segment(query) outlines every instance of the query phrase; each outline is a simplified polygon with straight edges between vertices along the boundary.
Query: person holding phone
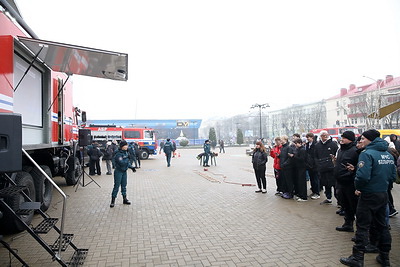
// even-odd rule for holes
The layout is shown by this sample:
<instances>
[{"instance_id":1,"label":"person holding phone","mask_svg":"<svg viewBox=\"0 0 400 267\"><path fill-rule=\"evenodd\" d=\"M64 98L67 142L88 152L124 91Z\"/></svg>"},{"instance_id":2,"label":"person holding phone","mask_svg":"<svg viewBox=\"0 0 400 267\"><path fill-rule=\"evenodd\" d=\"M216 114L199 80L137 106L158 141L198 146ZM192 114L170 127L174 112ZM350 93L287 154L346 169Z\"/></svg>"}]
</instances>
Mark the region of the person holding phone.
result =
<instances>
[{"instance_id":1,"label":"person holding phone","mask_svg":"<svg viewBox=\"0 0 400 267\"><path fill-rule=\"evenodd\" d=\"M354 181L356 172L356 168L351 168L351 166L356 166L358 161L358 155L355 140L355 134L351 131L345 131L341 136L340 147L337 153L336 161L336 165L334 169L334 174L336 181L336 192L337 196L340 201L345 214L344 219L344 223L341 227L336 227L336 231L354 232L353 224L354 224L356 210L358 198L354 193L355 191Z\"/></svg>"}]
</instances>

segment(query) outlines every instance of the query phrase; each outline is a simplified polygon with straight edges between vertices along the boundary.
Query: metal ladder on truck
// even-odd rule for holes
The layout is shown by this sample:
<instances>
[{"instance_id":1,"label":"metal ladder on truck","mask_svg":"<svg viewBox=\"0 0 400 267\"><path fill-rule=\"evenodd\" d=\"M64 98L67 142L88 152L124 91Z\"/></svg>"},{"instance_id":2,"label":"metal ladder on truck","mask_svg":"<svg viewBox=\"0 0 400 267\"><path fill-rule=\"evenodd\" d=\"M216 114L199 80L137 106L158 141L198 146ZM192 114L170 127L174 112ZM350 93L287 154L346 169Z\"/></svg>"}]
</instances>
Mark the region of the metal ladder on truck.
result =
<instances>
[{"instance_id":1,"label":"metal ladder on truck","mask_svg":"<svg viewBox=\"0 0 400 267\"><path fill-rule=\"evenodd\" d=\"M72 242L74 234L64 234L64 225L66 210L66 204L67 196L30 156L23 148L22 150L25 155L42 174L52 183L54 188L60 193L63 199L63 206L61 218L61 224L59 229L56 225L59 220L58 218L52 218L40 210L40 203L29 198L24 191L26 187L24 186L18 186L9 176L5 174L11 186L5 188L0 190L0 206L4 213L14 217L41 246L52 256L52 260L57 262L62 266L82 266L88 253L88 249L80 249ZM34 210L43 217L43 221L35 227L28 226L18 215L25 215L33 210ZM5 198L15 194L21 194L24 198L26 202L20 204L20 209L15 211L6 203ZM51 245L46 242L40 235L49 233L53 228L59 235L56 241ZM19 256L12 249L0 236L0 243L14 255L17 260L21 262L24 267L29 265ZM70 245L74 250L74 253L67 262L61 256L62 252L66 251Z\"/></svg>"}]
</instances>

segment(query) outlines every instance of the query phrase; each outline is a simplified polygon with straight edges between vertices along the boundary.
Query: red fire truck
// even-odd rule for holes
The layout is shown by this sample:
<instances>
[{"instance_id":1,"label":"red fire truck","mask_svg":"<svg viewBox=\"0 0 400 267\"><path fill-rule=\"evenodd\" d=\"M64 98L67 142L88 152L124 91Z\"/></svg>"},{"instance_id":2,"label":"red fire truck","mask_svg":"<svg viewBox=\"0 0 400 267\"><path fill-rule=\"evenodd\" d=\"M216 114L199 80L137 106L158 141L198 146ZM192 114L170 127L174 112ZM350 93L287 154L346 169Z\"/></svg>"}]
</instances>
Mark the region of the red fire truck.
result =
<instances>
[{"instance_id":1,"label":"red fire truck","mask_svg":"<svg viewBox=\"0 0 400 267\"><path fill-rule=\"evenodd\" d=\"M56 175L65 177L67 185L75 185L82 172L82 166L78 157L78 119L85 120L85 114L72 104L72 83L70 77L74 74L125 81L127 80L128 54L119 53L72 45L40 40L24 21L13 0L0 0L0 234L26 230L31 233L30 225L34 211L43 212L47 210L51 202L53 189L60 190L51 178ZM62 234L62 225L60 237L60 246L66 236ZM52 255L55 259L59 260L59 255ZM63 265L64 261L58 261Z\"/></svg>"},{"instance_id":2,"label":"red fire truck","mask_svg":"<svg viewBox=\"0 0 400 267\"><path fill-rule=\"evenodd\" d=\"M356 127L352 126L345 126L343 127L336 127L328 128L314 129L309 132L313 133L318 136L319 136L321 131L323 130L327 131L332 138L340 139L342 133L346 131L352 131L354 132L356 137L360 136L360 129Z\"/></svg>"},{"instance_id":3,"label":"red fire truck","mask_svg":"<svg viewBox=\"0 0 400 267\"><path fill-rule=\"evenodd\" d=\"M140 147L140 159L148 159L149 155L157 155L157 144L156 135L154 129L146 128L140 128L118 127L114 125L90 125L85 129L90 129L91 131L92 140L97 142L104 147L106 142L110 140L115 140L119 141L123 139L127 141L128 143L132 142L136 142Z\"/></svg>"}]
</instances>

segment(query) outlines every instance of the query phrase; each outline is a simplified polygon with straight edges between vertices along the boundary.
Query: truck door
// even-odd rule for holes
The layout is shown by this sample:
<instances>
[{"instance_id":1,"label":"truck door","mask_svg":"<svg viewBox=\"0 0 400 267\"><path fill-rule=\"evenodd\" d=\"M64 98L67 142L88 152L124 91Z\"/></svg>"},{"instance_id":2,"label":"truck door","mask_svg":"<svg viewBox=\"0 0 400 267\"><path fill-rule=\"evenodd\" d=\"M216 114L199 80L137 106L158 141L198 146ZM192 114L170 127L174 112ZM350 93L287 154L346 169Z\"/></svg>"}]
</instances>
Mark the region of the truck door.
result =
<instances>
[{"instance_id":1,"label":"truck door","mask_svg":"<svg viewBox=\"0 0 400 267\"><path fill-rule=\"evenodd\" d=\"M63 79L59 78L58 79L57 87L58 96L57 94L58 109L57 114L58 112L58 144L63 144L64 140L64 96L63 87L64 83Z\"/></svg>"}]
</instances>

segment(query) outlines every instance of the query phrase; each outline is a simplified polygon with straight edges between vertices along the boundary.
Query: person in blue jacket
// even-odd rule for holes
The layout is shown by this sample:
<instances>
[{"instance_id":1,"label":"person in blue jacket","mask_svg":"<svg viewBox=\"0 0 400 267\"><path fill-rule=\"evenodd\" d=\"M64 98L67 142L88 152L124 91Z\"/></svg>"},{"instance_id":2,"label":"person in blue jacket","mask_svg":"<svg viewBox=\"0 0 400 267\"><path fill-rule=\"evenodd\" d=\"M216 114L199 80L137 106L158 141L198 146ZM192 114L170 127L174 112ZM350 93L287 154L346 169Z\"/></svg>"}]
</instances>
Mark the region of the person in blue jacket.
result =
<instances>
[{"instance_id":1,"label":"person in blue jacket","mask_svg":"<svg viewBox=\"0 0 400 267\"><path fill-rule=\"evenodd\" d=\"M355 181L355 194L359 196L356 214L356 222L357 230L355 236L355 243L352 254L347 258L340 258L341 263L348 266L364 266L364 252L368 242L370 225L373 224L379 238L378 243L379 254L376 258L377 262L384 266L390 266L389 255L392 240L386 219L386 214L388 206L388 186L390 181L394 181L396 177L396 171L393 156L387 151L388 147L388 143L380 138L380 132L374 129L364 131L360 141L365 149L360 154L357 166Z\"/></svg>"},{"instance_id":2,"label":"person in blue jacket","mask_svg":"<svg viewBox=\"0 0 400 267\"><path fill-rule=\"evenodd\" d=\"M114 177L114 186L112 192L112 197L110 206L112 209L115 205L115 200L117 196L120 186L121 188L121 193L123 197L123 204L130 205L131 203L127 198L126 194L127 178L127 170L128 168L135 172L137 170L131 165L129 157L128 149L128 145L126 141L122 140L119 145L119 148L114 157L115 164Z\"/></svg>"}]
</instances>

